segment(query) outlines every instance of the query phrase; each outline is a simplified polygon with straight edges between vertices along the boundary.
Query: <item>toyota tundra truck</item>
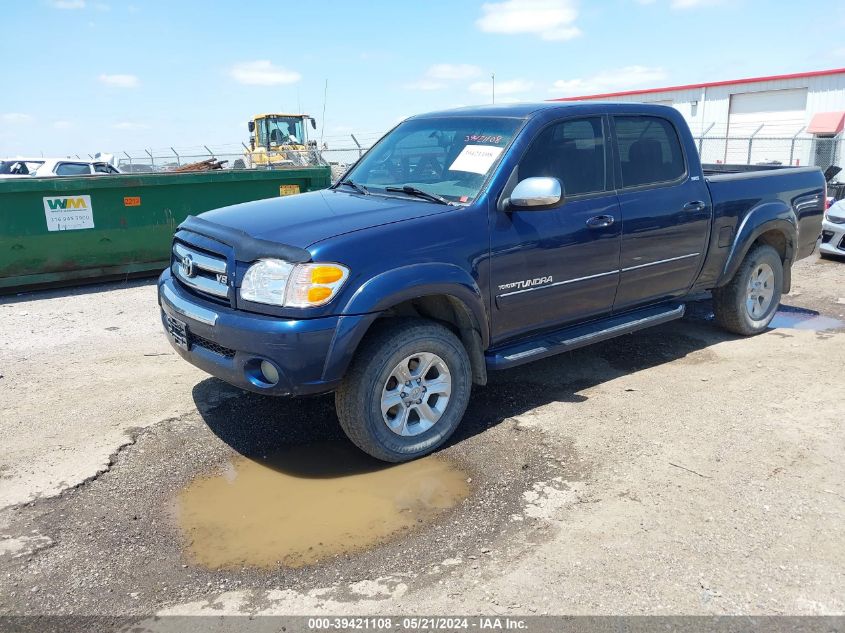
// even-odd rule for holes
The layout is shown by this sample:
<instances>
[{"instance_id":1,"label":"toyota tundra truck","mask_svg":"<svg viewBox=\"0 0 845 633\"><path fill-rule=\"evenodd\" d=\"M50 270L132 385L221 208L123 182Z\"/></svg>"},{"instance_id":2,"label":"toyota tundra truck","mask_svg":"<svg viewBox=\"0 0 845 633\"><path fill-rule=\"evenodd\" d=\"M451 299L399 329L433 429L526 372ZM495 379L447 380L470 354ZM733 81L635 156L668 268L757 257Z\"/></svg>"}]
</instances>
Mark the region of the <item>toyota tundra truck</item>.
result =
<instances>
[{"instance_id":1,"label":"toyota tundra truck","mask_svg":"<svg viewBox=\"0 0 845 633\"><path fill-rule=\"evenodd\" d=\"M790 292L792 264L815 251L827 198L825 178L817 168L789 168L716 175L704 171L686 122L674 108L649 104L546 103L464 108L411 117L393 128L328 190L220 208L183 221L173 239L172 263L157 282L163 328L180 356L210 374L246 390L274 396L300 396L333 392L340 425L353 443L381 461L400 462L437 450L456 429L465 411L473 384L484 385L491 373L680 318L688 298L710 291L717 324L741 336L766 331L784 293Z\"/></svg>"}]
</instances>

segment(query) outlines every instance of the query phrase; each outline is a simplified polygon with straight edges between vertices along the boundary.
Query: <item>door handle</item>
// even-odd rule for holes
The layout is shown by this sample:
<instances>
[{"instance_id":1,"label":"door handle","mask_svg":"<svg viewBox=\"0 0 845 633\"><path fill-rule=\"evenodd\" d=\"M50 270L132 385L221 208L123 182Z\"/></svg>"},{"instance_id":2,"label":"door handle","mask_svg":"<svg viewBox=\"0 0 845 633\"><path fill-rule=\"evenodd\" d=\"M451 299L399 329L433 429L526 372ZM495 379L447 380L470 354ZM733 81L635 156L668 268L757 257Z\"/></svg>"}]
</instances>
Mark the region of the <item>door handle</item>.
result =
<instances>
[{"instance_id":1,"label":"door handle","mask_svg":"<svg viewBox=\"0 0 845 633\"><path fill-rule=\"evenodd\" d=\"M614 216L608 215L600 215L589 218L586 222L586 224L590 229L595 229L608 227L614 224L615 220Z\"/></svg>"},{"instance_id":2,"label":"door handle","mask_svg":"<svg viewBox=\"0 0 845 633\"><path fill-rule=\"evenodd\" d=\"M691 201L684 205L683 210L686 212L696 212L704 210L706 207L706 203L702 201Z\"/></svg>"}]
</instances>

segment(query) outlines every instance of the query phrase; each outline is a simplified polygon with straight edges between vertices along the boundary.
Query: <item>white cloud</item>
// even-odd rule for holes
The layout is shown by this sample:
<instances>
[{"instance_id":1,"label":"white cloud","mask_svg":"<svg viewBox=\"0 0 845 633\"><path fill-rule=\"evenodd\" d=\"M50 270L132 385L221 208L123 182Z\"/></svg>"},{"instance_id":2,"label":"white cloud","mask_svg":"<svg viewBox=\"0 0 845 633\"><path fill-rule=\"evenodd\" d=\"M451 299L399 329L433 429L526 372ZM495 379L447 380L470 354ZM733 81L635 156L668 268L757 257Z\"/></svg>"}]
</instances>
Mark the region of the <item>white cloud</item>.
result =
<instances>
[{"instance_id":1,"label":"white cloud","mask_svg":"<svg viewBox=\"0 0 845 633\"><path fill-rule=\"evenodd\" d=\"M67 129L71 128L74 124L70 121L64 120L55 120L52 125L54 129Z\"/></svg>"},{"instance_id":2,"label":"white cloud","mask_svg":"<svg viewBox=\"0 0 845 633\"><path fill-rule=\"evenodd\" d=\"M522 79L513 79L515 80L495 81L495 92L498 100L499 95L506 95L527 92L533 88L534 83L530 81ZM473 82L468 88L473 93L485 95L492 95L493 83L492 81Z\"/></svg>"},{"instance_id":3,"label":"white cloud","mask_svg":"<svg viewBox=\"0 0 845 633\"><path fill-rule=\"evenodd\" d=\"M421 78L415 81L405 84L404 87L409 90L430 91L441 90L448 87L448 82L460 80L465 80L479 76L482 72L480 67L469 64L457 64L441 63L430 66Z\"/></svg>"},{"instance_id":4,"label":"white cloud","mask_svg":"<svg viewBox=\"0 0 845 633\"><path fill-rule=\"evenodd\" d=\"M99 81L104 84L111 87L126 88L134 88L138 86L140 82L137 76L129 74L101 74L99 77Z\"/></svg>"},{"instance_id":5,"label":"white cloud","mask_svg":"<svg viewBox=\"0 0 845 633\"><path fill-rule=\"evenodd\" d=\"M479 76L483 70L477 66L466 64L454 64L443 63L430 66L426 72L426 77L436 80L464 80Z\"/></svg>"},{"instance_id":6,"label":"white cloud","mask_svg":"<svg viewBox=\"0 0 845 633\"><path fill-rule=\"evenodd\" d=\"M483 16L476 21L477 28L485 32L511 34L531 34L540 36L543 40L567 40L578 36L582 33L575 23L578 16L575 0L507 0L503 2L487 3L482 5Z\"/></svg>"},{"instance_id":7,"label":"white cloud","mask_svg":"<svg viewBox=\"0 0 845 633\"><path fill-rule=\"evenodd\" d=\"M85 0L51 0L51 6L58 9L72 10L79 9L84 9L86 5Z\"/></svg>"},{"instance_id":8,"label":"white cloud","mask_svg":"<svg viewBox=\"0 0 845 633\"><path fill-rule=\"evenodd\" d=\"M120 122L112 124L112 128L120 130L145 130L150 128L150 126L146 124L134 122L130 122Z\"/></svg>"},{"instance_id":9,"label":"white cloud","mask_svg":"<svg viewBox=\"0 0 845 633\"><path fill-rule=\"evenodd\" d=\"M229 75L236 81L242 84L267 86L296 83L301 79L300 73L276 66L270 60L256 60L234 64L229 70Z\"/></svg>"},{"instance_id":10,"label":"white cloud","mask_svg":"<svg viewBox=\"0 0 845 633\"><path fill-rule=\"evenodd\" d=\"M650 87L649 84L665 80L666 74L662 68L633 65L617 69L602 71L590 77L555 81L549 91L562 96L569 96L584 95L592 93L602 93L633 89L640 87Z\"/></svg>"},{"instance_id":11,"label":"white cloud","mask_svg":"<svg viewBox=\"0 0 845 633\"><path fill-rule=\"evenodd\" d=\"M7 123L18 124L23 124L33 122L35 118L28 114L15 112L11 112L0 115L0 120Z\"/></svg>"}]
</instances>

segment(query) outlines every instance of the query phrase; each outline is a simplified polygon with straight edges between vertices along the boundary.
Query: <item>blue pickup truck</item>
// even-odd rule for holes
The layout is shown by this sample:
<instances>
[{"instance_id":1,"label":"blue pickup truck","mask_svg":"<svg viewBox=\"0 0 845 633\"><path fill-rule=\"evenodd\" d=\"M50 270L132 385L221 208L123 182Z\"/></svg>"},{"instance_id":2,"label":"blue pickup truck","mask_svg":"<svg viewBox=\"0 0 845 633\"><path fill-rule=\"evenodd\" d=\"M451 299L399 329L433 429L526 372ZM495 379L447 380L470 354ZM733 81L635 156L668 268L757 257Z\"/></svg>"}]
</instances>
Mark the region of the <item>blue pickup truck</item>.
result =
<instances>
[{"instance_id":1,"label":"blue pickup truck","mask_svg":"<svg viewBox=\"0 0 845 633\"><path fill-rule=\"evenodd\" d=\"M685 298L711 290L717 323L733 333L750 336L766 329L791 281L791 264L815 251L825 206L826 180L817 168L791 168L716 175L704 172L687 124L674 108L647 104L550 103L465 108L411 117L392 129L329 190L226 207L186 219L174 237L172 265L159 278L160 317L172 344L184 359L233 385L266 395L293 396L334 392L339 421L349 438L366 453L394 463L430 453L447 440L462 419L473 384L485 385L489 371L508 368L682 317Z\"/></svg>"}]
</instances>

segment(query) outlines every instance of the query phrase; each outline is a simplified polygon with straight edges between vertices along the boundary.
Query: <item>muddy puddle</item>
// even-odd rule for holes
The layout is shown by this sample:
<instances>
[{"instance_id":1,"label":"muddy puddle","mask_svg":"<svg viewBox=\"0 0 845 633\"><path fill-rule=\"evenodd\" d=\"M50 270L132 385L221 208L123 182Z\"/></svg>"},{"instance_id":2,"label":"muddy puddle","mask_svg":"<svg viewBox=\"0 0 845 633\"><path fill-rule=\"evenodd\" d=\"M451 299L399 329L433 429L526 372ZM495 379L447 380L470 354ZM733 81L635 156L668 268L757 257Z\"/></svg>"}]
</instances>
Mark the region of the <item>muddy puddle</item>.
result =
<instances>
[{"instance_id":1,"label":"muddy puddle","mask_svg":"<svg viewBox=\"0 0 845 633\"><path fill-rule=\"evenodd\" d=\"M301 567L335 555L360 551L432 521L469 495L468 475L437 456L398 465L387 465L369 458L346 442L297 447L258 461L239 456L230 461L222 473L198 478L178 494L176 501L177 516L191 562L213 569L247 566L265 568L278 566Z\"/></svg>"},{"instance_id":2,"label":"muddy puddle","mask_svg":"<svg viewBox=\"0 0 845 633\"><path fill-rule=\"evenodd\" d=\"M770 324L769 328L782 328L817 331L821 331L845 329L845 322L835 318L825 316L811 310L804 310L796 308L789 308L783 307L778 310Z\"/></svg>"}]
</instances>

